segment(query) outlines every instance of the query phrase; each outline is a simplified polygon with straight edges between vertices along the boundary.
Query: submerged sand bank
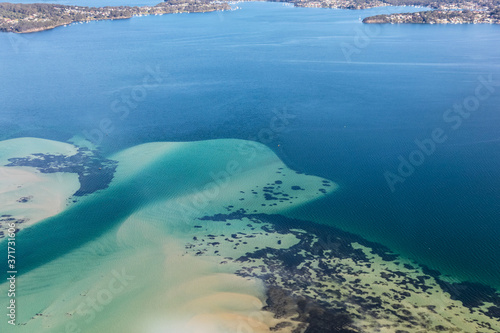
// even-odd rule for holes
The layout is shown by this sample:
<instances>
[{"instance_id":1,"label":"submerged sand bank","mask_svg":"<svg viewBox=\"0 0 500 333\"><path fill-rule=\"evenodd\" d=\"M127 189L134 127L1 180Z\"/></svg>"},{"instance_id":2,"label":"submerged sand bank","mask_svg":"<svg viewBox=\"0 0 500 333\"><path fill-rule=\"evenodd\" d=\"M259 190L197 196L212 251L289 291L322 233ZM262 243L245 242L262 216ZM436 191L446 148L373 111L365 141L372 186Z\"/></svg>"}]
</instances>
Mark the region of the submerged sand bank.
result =
<instances>
[{"instance_id":1,"label":"submerged sand bank","mask_svg":"<svg viewBox=\"0 0 500 333\"><path fill-rule=\"evenodd\" d=\"M30 168L14 168L0 167L0 212L2 212L2 224L0 231L5 232L7 222L14 222L17 229L22 229L48 217L52 216L64 210L68 202L68 200L79 187L78 176L75 174L64 173L44 174ZM0 233L0 238L4 235Z\"/></svg>"},{"instance_id":2,"label":"submerged sand bank","mask_svg":"<svg viewBox=\"0 0 500 333\"><path fill-rule=\"evenodd\" d=\"M49 262L32 267L17 279L24 292L19 295L18 332L107 332L134 333L173 332L194 333L275 332L312 333L335 329L339 332L496 332L500 330L495 309L500 306L500 298L494 291L472 304L418 264L390 253L388 249L354 235L307 221L295 220L282 216L291 209L327 195L334 195L338 185L329 180L298 173L288 168L265 146L240 140L215 140L189 143L152 143L131 148L110 157L117 162L115 175L108 187L94 193L32 230L29 236L40 239L36 251L53 256ZM53 244L68 238L72 240L63 253L55 252L46 244L47 238ZM48 234L52 226L58 226L58 234ZM475 290L460 284L467 293ZM23 239L22 230L17 239Z\"/></svg>"},{"instance_id":3,"label":"submerged sand bank","mask_svg":"<svg viewBox=\"0 0 500 333\"><path fill-rule=\"evenodd\" d=\"M18 166L6 166L12 163L10 159L21 157L33 157L37 154L55 154L67 156L72 156L77 153L77 148L72 145L46 140L31 138L21 138L12 140L0 141L0 211L2 216L0 220L0 239L4 236L7 224L15 223L17 229L22 229L46 218L55 215L64 210L68 203L68 199L77 191L80 186L77 174L59 172L49 173L43 173L34 167Z\"/></svg>"},{"instance_id":4,"label":"submerged sand bank","mask_svg":"<svg viewBox=\"0 0 500 333\"><path fill-rule=\"evenodd\" d=\"M0 216L0 232L5 232L7 224L15 223L16 229L20 230L61 212L79 197L86 195L107 187L113 176L115 167L113 161L107 160L98 155L98 152L66 143L34 138L19 138L0 142Z\"/></svg>"},{"instance_id":5,"label":"submerged sand bank","mask_svg":"<svg viewBox=\"0 0 500 333\"><path fill-rule=\"evenodd\" d=\"M56 332L77 329L83 332L234 332L249 325L255 332L267 332L279 322L271 312L263 310L266 298L262 280L239 277L235 273L240 267L236 264L220 264L218 258L187 253L185 246L197 229L198 218L208 214L227 212L240 203L256 212L279 212L326 195L337 187L334 183L317 177L301 175L289 169L266 147L238 140L216 140L191 143L155 143L135 147L111 157L118 162L115 177L108 187L68 207L65 211L30 230L29 240L21 230L17 238L26 242L36 241L36 255L43 259L43 253L54 253L53 260L37 266L33 265L17 279L26 291L17 298L20 304L17 329L21 332ZM59 244L66 239L75 240L63 256L48 244ZM95 235L91 241L77 243L82 233ZM228 253L240 256L251 248L238 251L228 247ZM226 226L228 232L235 233L241 230L240 226ZM271 237L267 243L270 247L278 241ZM106 225L110 228L97 229L91 226ZM57 227L59 233L50 233L52 226ZM293 242L283 241L282 246L290 246ZM121 208L120 199L127 204ZM110 201L118 204L110 207ZM32 252L27 248L23 254Z\"/></svg>"}]
</instances>

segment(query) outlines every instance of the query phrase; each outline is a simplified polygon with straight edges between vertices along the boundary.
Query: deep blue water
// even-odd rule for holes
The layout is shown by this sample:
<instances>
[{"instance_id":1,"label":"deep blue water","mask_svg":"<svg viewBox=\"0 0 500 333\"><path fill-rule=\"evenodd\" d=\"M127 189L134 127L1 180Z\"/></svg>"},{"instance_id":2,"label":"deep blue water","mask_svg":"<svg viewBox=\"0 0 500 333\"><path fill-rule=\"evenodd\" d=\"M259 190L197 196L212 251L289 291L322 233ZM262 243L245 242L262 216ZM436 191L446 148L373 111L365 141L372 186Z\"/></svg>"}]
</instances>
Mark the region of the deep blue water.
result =
<instances>
[{"instance_id":1,"label":"deep blue water","mask_svg":"<svg viewBox=\"0 0 500 333\"><path fill-rule=\"evenodd\" d=\"M500 82L500 27L488 25L402 25L364 26L359 19L388 9L356 11L293 8L271 3L244 3L241 10L220 13L167 15L80 24L28 35L0 34L0 129L0 139L31 136L64 141L86 132L95 134L102 120L108 121L114 129L98 143L105 154L149 141L182 141L218 138L238 138L259 140L271 146L289 166L304 172L329 178L341 186L339 193L294 212L301 216L333 225L382 243L401 253L448 274L465 279L482 282L499 287L500 275L500 85L496 88L456 130L451 127L455 122L445 122L443 115L457 103L472 101L480 76ZM384 177L386 171L397 172L400 154L406 159L417 147L414 141L428 139L435 128L441 128L447 137L404 182L395 184L395 192L391 191ZM144 78L149 78L149 69L158 69L162 79L160 86L141 89ZM293 115L287 124L272 121L276 113ZM137 96L137 101L122 102ZM347 58L346 49L354 52Z\"/></svg>"}]
</instances>

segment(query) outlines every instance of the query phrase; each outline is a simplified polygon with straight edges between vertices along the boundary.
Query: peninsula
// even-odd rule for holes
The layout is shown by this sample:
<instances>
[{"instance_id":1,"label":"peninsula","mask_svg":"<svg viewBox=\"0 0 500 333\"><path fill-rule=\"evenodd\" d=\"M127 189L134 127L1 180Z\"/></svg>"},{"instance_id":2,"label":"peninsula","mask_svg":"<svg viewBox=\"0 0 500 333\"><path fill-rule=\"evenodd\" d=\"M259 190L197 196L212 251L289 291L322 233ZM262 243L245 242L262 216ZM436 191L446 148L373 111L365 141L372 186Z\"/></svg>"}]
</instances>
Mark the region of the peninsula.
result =
<instances>
[{"instance_id":1,"label":"peninsula","mask_svg":"<svg viewBox=\"0 0 500 333\"><path fill-rule=\"evenodd\" d=\"M78 6L70 6L55 4L22 4L0 3L0 32L28 33L42 31L69 24L76 22L84 22L102 20L127 19L134 16L153 15L158 15L174 13L210 12L214 11L227 10L231 8L228 3L214 2L207 0L169 0L154 6L130 7L126 6L108 7L103 7L99 8Z\"/></svg>"},{"instance_id":2,"label":"peninsula","mask_svg":"<svg viewBox=\"0 0 500 333\"><path fill-rule=\"evenodd\" d=\"M475 1L463 0L446 0L442 1L436 0L322 0L318 1L314 0L284 0L290 2L299 7L336 8L334 9L363 9L387 6L419 6L431 9L423 12L390 14L378 15L365 18L362 23L410 23L433 24L474 24L479 23L500 24L500 0L479 0Z\"/></svg>"}]
</instances>

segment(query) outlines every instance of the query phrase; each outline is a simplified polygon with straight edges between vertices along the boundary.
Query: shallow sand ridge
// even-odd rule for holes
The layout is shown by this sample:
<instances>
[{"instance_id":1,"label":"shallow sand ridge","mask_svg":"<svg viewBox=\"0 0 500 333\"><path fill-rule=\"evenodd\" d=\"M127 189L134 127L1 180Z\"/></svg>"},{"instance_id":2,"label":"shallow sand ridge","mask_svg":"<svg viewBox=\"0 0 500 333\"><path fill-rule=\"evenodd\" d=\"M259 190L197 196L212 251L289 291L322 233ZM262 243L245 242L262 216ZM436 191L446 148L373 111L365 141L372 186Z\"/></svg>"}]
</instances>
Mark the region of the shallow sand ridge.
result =
<instances>
[{"instance_id":1,"label":"shallow sand ridge","mask_svg":"<svg viewBox=\"0 0 500 333\"><path fill-rule=\"evenodd\" d=\"M132 172L144 182L149 191L154 188L163 193L166 199L173 198L173 201L166 200L162 205L168 206L169 214L177 210L186 222L194 217L229 211L237 205L242 205L248 210L270 213L289 208L316 199L334 191L337 187L336 183L314 176L304 176L286 167L270 149L260 144L241 140L224 139L187 143L151 143L128 149L111 157L120 162L116 173L117 181L123 175L126 180ZM155 171L166 176L156 183L156 176L150 173ZM144 171L144 165L149 169Z\"/></svg>"}]
</instances>

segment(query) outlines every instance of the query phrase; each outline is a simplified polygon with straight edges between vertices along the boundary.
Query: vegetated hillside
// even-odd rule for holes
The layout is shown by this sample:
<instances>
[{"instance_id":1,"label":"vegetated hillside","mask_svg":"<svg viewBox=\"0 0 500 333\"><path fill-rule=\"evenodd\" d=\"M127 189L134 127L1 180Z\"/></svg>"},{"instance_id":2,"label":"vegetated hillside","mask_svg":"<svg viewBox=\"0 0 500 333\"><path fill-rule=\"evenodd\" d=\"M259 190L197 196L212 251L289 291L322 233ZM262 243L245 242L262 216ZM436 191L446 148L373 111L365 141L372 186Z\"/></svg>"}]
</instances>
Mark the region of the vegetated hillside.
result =
<instances>
[{"instance_id":1,"label":"vegetated hillside","mask_svg":"<svg viewBox=\"0 0 500 333\"><path fill-rule=\"evenodd\" d=\"M134 7L123 6L94 8L95 7L69 6L57 4L22 4L0 3L0 31L21 33L45 30L75 22L101 20L125 19L133 16L144 15L176 13L187 12L207 12L221 10L227 10L231 7L226 3L215 3L208 0L170 0L154 6Z\"/></svg>"}]
</instances>

